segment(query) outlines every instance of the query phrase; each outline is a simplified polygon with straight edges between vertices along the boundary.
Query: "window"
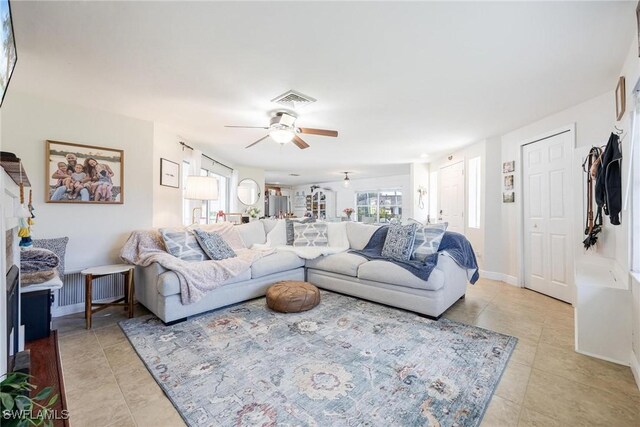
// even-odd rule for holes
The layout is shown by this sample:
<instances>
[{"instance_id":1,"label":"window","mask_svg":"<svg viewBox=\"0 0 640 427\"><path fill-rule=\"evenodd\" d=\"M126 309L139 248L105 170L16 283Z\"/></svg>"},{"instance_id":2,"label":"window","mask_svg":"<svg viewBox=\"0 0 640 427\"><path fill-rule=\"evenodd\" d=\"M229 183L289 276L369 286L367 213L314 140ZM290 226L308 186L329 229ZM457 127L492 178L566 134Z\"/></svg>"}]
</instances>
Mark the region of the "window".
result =
<instances>
[{"instance_id":1,"label":"window","mask_svg":"<svg viewBox=\"0 0 640 427\"><path fill-rule=\"evenodd\" d=\"M191 224L192 218L192 213L191 200L185 199L186 189L186 182L189 175L190 169L190 163L187 161L183 161L182 166L182 200L183 224L187 225Z\"/></svg>"},{"instance_id":2,"label":"window","mask_svg":"<svg viewBox=\"0 0 640 427\"><path fill-rule=\"evenodd\" d=\"M470 158L468 165L468 187L469 191L468 204L468 226L471 228L480 228L481 218L481 157Z\"/></svg>"},{"instance_id":3,"label":"window","mask_svg":"<svg viewBox=\"0 0 640 427\"><path fill-rule=\"evenodd\" d=\"M402 192L397 190L381 190L383 191L356 192L356 206L357 220L367 223L387 223L394 219L401 220L402 212Z\"/></svg>"},{"instance_id":4,"label":"window","mask_svg":"<svg viewBox=\"0 0 640 427\"><path fill-rule=\"evenodd\" d=\"M200 168L200 176L211 176L217 178L219 187L219 196L218 200L206 201L202 201L199 221L202 223L215 223L217 212L221 210L225 212L229 211L230 189L230 178L226 176L215 173L205 168ZM192 223L192 209L197 206L195 201L189 200L184 198L187 178L190 174L190 162L183 160L182 171L183 209L182 208L183 219L183 224L188 225Z\"/></svg>"},{"instance_id":5,"label":"window","mask_svg":"<svg viewBox=\"0 0 640 427\"><path fill-rule=\"evenodd\" d=\"M229 210L228 202L229 198L229 179L226 177L207 170L208 169L201 169L201 176L208 176L217 178L219 193L218 200L204 201L202 203L202 207L201 222L212 223L216 222L216 215L218 211L228 212Z\"/></svg>"},{"instance_id":6,"label":"window","mask_svg":"<svg viewBox=\"0 0 640 427\"><path fill-rule=\"evenodd\" d=\"M633 132L630 143L632 146L628 149L633 152L630 167L632 172L629 177L630 181L629 183L631 192L631 239L632 249L631 270L640 274L640 106L638 105L640 99L635 99L636 106L631 119Z\"/></svg>"}]
</instances>

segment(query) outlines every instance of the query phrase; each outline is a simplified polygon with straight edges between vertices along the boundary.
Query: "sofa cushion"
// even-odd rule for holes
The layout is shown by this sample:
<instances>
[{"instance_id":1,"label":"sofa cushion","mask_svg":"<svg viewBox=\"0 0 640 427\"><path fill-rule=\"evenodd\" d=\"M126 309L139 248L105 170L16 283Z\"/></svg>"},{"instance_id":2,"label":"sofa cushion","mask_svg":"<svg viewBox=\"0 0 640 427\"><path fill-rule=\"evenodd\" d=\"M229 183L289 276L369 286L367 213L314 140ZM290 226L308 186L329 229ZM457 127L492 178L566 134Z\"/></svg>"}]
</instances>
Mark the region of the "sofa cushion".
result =
<instances>
[{"instance_id":1,"label":"sofa cushion","mask_svg":"<svg viewBox=\"0 0 640 427\"><path fill-rule=\"evenodd\" d=\"M156 284L158 293L164 296L168 296L178 294L181 292L179 279L175 272L171 271L166 271L158 276ZM251 270L247 270L237 276L229 279L222 284L224 285L251 280Z\"/></svg>"},{"instance_id":2,"label":"sofa cushion","mask_svg":"<svg viewBox=\"0 0 640 427\"><path fill-rule=\"evenodd\" d=\"M427 256L437 253L443 236L449 223L444 223L423 225L419 223L416 232L413 252L410 259L424 261Z\"/></svg>"},{"instance_id":3,"label":"sofa cushion","mask_svg":"<svg viewBox=\"0 0 640 427\"><path fill-rule=\"evenodd\" d=\"M279 251L262 258L254 262L251 266L251 277L255 279L261 277L271 274L290 270L304 266L304 260L302 259L292 252L286 251Z\"/></svg>"},{"instance_id":4,"label":"sofa cushion","mask_svg":"<svg viewBox=\"0 0 640 427\"><path fill-rule=\"evenodd\" d=\"M417 225L415 223L403 226L401 225L393 225L389 227L388 231L381 254L383 257L393 259L399 261L408 261L412 255L416 232Z\"/></svg>"},{"instance_id":5,"label":"sofa cushion","mask_svg":"<svg viewBox=\"0 0 640 427\"><path fill-rule=\"evenodd\" d=\"M325 256L321 256L317 258L308 260L306 262L306 267L350 276L357 277L358 267L368 261L364 257L351 253L344 252Z\"/></svg>"},{"instance_id":6,"label":"sofa cushion","mask_svg":"<svg viewBox=\"0 0 640 427\"><path fill-rule=\"evenodd\" d=\"M359 265L357 277L361 279L407 287L434 291L443 287L444 283L444 273L436 268L432 272L428 281L424 281L414 275L405 269L391 262L380 260L372 260Z\"/></svg>"},{"instance_id":7,"label":"sofa cushion","mask_svg":"<svg viewBox=\"0 0 640 427\"><path fill-rule=\"evenodd\" d=\"M308 223L306 224L295 224L294 227L295 239L292 246L299 247L324 247L328 246L328 227L327 223Z\"/></svg>"},{"instance_id":8,"label":"sofa cushion","mask_svg":"<svg viewBox=\"0 0 640 427\"><path fill-rule=\"evenodd\" d=\"M186 228L182 227L183 228L160 228L159 230L167 250L170 254L185 261L205 261L209 259L200 246L193 233Z\"/></svg>"},{"instance_id":9,"label":"sofa cushion","mask_svg":"<svg viewBox=\"0 0 640 427\"><path fill-rule=\"evenodd\" d=\"M209 232L199 229L194 229L193 232L200 246L210 259L215 260L221 260L229 258L236 257L236 254L233 250L217 232Z\"/></svg>"},{"instance_id":10,"label":"sofa cushion","mask_svg":"<svg viewBox=\"0 0 640 427\"><path fill-rule=\"evenodd\" d=\"M370 239L373 234L380 226L365 224L354 222L347 222L346 227L347 235L351 249L362 250L366 246Z\"/></svg>"},{"instance_id":11,"label":"sofa cushion","mask_svg":"<svg viewBox=\"0 0 640 427\"><path fill-rule=\"evenodd\" d=\"M263 222L258 220L236 226L237 229L244 243L247 248L251 248L255 244L264 244L266 241L266 235L264 226Z\"/></svg>"}]
</instances>

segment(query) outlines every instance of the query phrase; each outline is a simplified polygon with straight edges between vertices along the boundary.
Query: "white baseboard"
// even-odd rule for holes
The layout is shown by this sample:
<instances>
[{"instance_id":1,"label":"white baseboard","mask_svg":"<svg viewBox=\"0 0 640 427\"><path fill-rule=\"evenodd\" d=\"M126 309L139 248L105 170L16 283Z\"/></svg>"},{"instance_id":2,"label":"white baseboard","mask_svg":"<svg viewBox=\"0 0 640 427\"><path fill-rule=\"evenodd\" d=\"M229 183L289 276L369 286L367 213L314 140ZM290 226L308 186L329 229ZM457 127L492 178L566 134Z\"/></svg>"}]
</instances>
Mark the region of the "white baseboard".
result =
<instances>
[{"instance_id":1,"label":"white baseboard","mask_svg":"<svg viewBox=\"0 0 640 427\"><path fill-rule=\"evenodd\" d=\"M597 354L580 350L577 348L575 348L575 352L584 355L602 360L613 363L625 366L629 366L630 365L628 361L619 360L612 358L607 357Z\"/></svg>"},{"instance_id":2,"label":"white baseboard","mask_svg":"<svg viewBox=\"0 0 640 427\"><path fill-rule=\"evenodd\" d=\"M633 350L631 351L630 360L630 366L636 382L636 384L640 390L640 360L638 354L637 356Z\"/></svg>"},{"instance_id":3,"label":"white baseboard","mask_svg":"<svg viewBox=\"0 0 640 427\"><path fill-rule=\"evenodd\" d=\"M513 286L520 287L517 277L504 274L502 273L479 270L480 277L485 278L491 280L501 281L508 284Z\"/></svg>"}]
</instances>

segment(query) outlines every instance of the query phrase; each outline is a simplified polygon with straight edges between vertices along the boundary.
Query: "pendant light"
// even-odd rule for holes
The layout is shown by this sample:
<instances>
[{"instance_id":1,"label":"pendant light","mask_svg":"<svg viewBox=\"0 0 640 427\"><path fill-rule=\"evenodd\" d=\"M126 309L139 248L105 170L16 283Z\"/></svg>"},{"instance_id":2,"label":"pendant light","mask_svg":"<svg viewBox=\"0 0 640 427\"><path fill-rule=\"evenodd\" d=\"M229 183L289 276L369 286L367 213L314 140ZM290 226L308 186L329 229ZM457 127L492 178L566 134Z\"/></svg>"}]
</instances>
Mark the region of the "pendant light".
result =
<instances>
[{"instance_id":1,"label":"pendant light","mask_svg":"<svg viewBox=\"0 0 640 427\"><path fill-rule=\"evenodd\" d=\"M350 184L350 178L348 177L348 173L350 172L344 172L345 176L344 180L343 181L343 186L344 188L348 188Z\"/></svg>"}]
</instances>

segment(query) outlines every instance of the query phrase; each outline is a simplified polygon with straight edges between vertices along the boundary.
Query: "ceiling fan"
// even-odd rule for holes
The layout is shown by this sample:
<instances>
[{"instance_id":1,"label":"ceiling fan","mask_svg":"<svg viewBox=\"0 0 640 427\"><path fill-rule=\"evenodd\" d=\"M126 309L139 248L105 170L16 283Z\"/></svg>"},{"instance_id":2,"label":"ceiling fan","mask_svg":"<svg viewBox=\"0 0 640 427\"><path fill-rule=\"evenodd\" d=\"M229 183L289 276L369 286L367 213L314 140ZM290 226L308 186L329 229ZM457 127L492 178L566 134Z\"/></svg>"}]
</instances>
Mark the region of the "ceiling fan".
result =
<instances>
[{"instance_id":1,"label":"ceiling fan","mask_svg":"<svg viewBox=\"0 0 640 427\"><path fill-rule=\"evenodd\" d=\"M271 119L269 127L253 126L224 126L230 128L252 128L269 130L269 134L259 139L246 147L244 148L249 148L270 137L275 141L283 145L289 142L293 142L299 149L305 149L310 146L297 135L299 134L307 134L334 137L338 137L338 131L330 130L296 127L295 124L297 117L287 112L276 112Z\"/></svg>"}]
</instances>

